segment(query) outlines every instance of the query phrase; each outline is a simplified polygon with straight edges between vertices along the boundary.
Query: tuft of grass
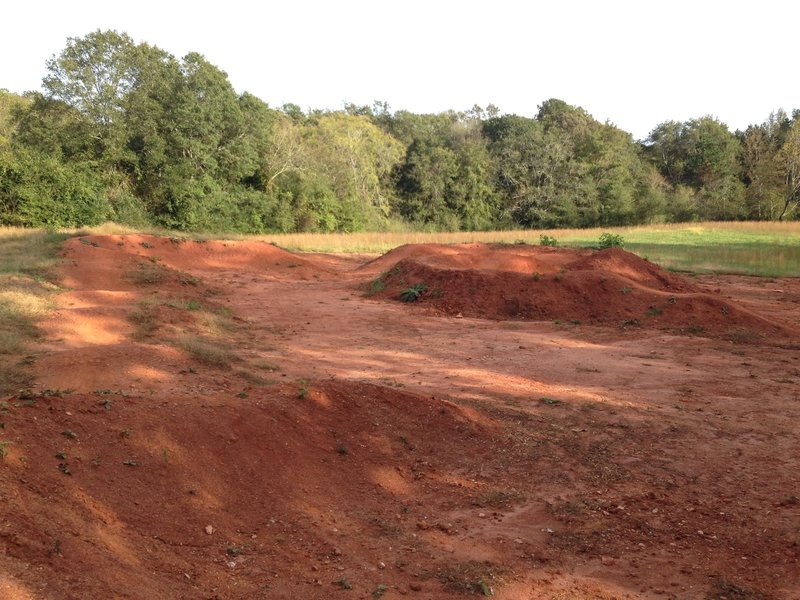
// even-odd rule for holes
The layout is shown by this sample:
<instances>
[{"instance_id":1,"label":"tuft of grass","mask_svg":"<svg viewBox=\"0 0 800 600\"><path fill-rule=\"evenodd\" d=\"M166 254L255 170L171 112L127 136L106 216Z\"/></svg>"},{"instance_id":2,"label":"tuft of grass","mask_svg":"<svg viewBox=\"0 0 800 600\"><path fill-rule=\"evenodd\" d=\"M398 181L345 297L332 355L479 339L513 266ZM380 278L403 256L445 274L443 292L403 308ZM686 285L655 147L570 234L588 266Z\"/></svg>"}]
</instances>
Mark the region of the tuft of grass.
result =
<instances>
[{"instance_id":1,"label":"tuft of grass","mask_svg":"<svg viewBox=\"0 0 800 600\"><path fill-rule=\"evenodd\" d=\"M133 324L135 328L132 336L134 340L141 341L153 335L159 328L159 324L156 313L152 304L143 302L134 310L127 315L128 320Z\"/></svg>"},{"instance_id":2,"label":"tuft of grass","mask_svg":"<svg viewBox=\"0 0 800 600\"><path fill-rule=\"evenodd\" d=\"M228 345L224 342L199 335L186 334L177 337L171 341L172 344L185 352L193 358L198 361L211 366L223 368L229 367L236 357Z\"/></svg>"},{"instance_id":3,"label":"tuft of grass","mask_svg":"<svg viewBox=\"0 0 800 600\"><path fill-rule=\"evenodd\" d=\"M340 588L348 590L354 589L353 588L352 584L345 578L343 577L331 583L335 584L333 585L338 585Z\"/></svg>"},{"instance_id":4,"label":"tuft of grass","mask_svg":"<svg viewBox=\"0 0 800 600\"><path fill-rule=\"evenodd\" d=\"M149 262L140 262L135 269L127 272L125 276L127 279L138 285L154 285L163 283L167 279L168 273L168 269L156 262L147 261Z\"/></svg>"},{"instance_id":5,"label":"tuft of grass","mask_svg":"<svg viewBox=\"0 0 800 600\"><path fill-rule=\"evenodd\" d=\"M303 399L307 397L309 392L309 381L303 378L298 381L298 391L297 396L299 399Z\"/></svg>"},{"instance_id":6,"label":"tuft of grass","mask_svg":"<svg viewBox=\"0 0 800 600\"><path fill-rule=\"evenodd\" d=\"M375 279L370 283L366 293L369 295L373 295L381 292L385 289L386 285L385 280L385 274L383 274Z\"/></svg>"},{"instance_id":7,"label":"tuft of grass","mask_svg":"<svg viewBox=\"0 0 800 600\"><path fill-rule=\"evenodd\" d=\"M440 581L447 590L451 592L465 594L478 594L488 597L494 594L492 583L496 583L506 570L502 567L488 562L481 563L476 561L471 561L440 568L434 573L424 573L423 576L433 576Z\"/></svg>"},{"instance_id":8,"label":"tuft of grass","mask_svg":"<svg viewBox=\"0 0 800 600\"><path fill-rule=\"evenodd\" d=\"M0 460L4 459L6 457L8 450L7 451L8 446L12 444L14 442L8 441L0 441Z\"/></svg>"},{"instance_id":9,"label":"tuft of grass","mask_svg":"<svg viewBox=\"0 0 800 600\"><path fill-rule=\"evenodd\" d=\"M473 500L472 503L474 506L481 507L504 508L516 503L523 501L525 497L522 493L516 490L491 490L483 493Z\"/></svg>"},{"instance_id":10,"label":"tuft of grass","mask_svg":"<svg viewBox=\"0 0 800 600\"><path fill-rule=\"evenodd\" d=\"M646 314L649 317L655 317L659 316L663 313L662 309L654 305L652 306L651 306L647 309Z\"/></svg>"},{"instance_id":11,"label":"tuft of grass","mask_svg":"<svg viewBox=\"0 0 800 600\"><path fill-rule=\"evenodd\" d=\"M763 336L758 332L743 326L736 326L728 329L725 334L725 339L737 344L755 344L761 341Z\"/></svg>"}]
</instances>

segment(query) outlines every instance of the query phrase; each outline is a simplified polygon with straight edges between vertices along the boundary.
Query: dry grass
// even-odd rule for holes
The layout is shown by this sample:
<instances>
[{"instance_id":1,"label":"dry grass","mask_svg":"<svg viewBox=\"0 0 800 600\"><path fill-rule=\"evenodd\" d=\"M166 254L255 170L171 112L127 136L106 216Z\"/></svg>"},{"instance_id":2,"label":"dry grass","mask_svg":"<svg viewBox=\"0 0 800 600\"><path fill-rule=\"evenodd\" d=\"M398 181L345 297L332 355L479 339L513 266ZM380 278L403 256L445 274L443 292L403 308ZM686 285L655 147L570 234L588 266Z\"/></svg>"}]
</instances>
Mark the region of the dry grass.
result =
<instances>
[{"instance_id":1,"label":"dry grass","mask_svg":"<svg viewBox=\"0 0 800 600\"><path fill-rule=\"evenodd\" d=\"M596 243L603 232L620 234L628 242L637 243L688 244L696 245L738 243L791 244L800 242L800 222L705 222L698 223L580 229L488 231L484 232L365 232L348 234L342 233L309 233L277 234L257 236L236 236L235 239L256 239L274 243L281 247L293 250L327 252L385 252L400 245L423 243L521 243L538 245L542 235L554 238L561 244L576 245L590 245Z\"/></svg>"},{"instance_id":2,"label":"dry grass","mask_svg":"<svg viewBox=\"0 0 800 600\"><path fill-rule=\"evenodd\" d=\"M226 343L220 340L199 335L185 334L175 338L171 343L185 352L194 359L202 363L212 366L222 368L229 368L231 364L237 358L235 354Z\"/></svg>"},{"instance_id":3,"label":"dry grass","mask_svg":"<svg viewBox=\"0 0 800 600\"><path fill-rule=\"evenodd\" d=\"M23 366L32 359L24 356L39 333L36 323L52 310L52 295L58 290L53 269L57 260L56 253L61 243L69 235L36 230L2 227L0 231L0 395L14 392L28 384L28 376Z\"/></svg>"}]
</instances>

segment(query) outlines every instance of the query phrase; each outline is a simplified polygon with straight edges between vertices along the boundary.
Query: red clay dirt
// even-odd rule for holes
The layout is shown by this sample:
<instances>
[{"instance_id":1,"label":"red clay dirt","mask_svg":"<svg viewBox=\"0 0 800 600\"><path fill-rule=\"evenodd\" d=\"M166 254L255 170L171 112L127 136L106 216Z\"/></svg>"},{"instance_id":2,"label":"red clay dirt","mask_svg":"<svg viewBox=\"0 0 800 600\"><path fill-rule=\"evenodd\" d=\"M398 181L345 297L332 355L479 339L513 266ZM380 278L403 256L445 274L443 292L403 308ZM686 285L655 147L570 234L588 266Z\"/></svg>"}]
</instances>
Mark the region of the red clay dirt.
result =
<instances>
[{"instance_id":1,"label":"red clay dirt","mask_svg":"<svg viewBox=\"0 0 800 600\"><path fill-rule=\"evenodd\" d=\"M43 325L47 337L32 366L38 385L0 403L0 598L16 599L159 598L393 598L448 599L491 595L500 599L800 599L800 349L800 280L727 276L681 277L617 249L600 253L521 246L410 246L379 257L294 254L264 243L183 241L145 236L88 236L65 243L59 311ZM396 301L400 290L420 282L428 286L415 304Z\"/></svg>"}]
</instances>

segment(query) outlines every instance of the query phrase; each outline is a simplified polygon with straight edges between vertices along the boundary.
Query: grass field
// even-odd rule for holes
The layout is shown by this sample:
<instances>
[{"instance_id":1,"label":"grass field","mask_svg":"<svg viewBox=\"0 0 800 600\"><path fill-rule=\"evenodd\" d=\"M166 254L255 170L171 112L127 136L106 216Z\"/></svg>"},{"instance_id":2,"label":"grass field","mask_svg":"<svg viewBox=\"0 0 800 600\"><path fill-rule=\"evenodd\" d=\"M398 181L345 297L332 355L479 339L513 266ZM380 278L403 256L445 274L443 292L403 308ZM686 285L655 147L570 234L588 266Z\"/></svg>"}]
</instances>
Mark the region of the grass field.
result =
<instances>
[{"instance_id":1,"label":"grass field","mask_svg":"<svg viewBox=\"0 0 800 600\"><path fill-rule=\"evenodd\" d=\"M556 238L560 245L583 247L596 245L601 234L606 230L623 236L626 248L666 268L697 272L718 272L773 276L800 276L800 222L784 223L738 222L734 223L703 223L611 228L548 230L522 230L493 232L409 233L304 234L287 234L260 236L258 238L291 250L319 252L355 252L382 253L400 245L411 243L454 243L469 242L538 244L541 235L547 235Z\"/></svg>"}]
</instances>

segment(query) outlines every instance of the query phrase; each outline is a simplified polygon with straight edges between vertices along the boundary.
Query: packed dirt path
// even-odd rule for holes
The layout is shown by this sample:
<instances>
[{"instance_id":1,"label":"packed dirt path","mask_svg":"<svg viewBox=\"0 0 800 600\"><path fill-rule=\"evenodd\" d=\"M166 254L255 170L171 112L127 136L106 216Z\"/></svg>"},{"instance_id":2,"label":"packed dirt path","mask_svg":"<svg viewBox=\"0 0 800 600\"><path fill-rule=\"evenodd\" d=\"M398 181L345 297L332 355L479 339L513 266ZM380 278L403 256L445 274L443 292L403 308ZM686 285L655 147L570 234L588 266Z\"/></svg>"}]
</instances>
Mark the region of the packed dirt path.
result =
<instances>
[{"instance_id":1,"label":"packed dirt path","mask_svg":"<svg viewBox=\"0 0 800 600\"><path fill-rule=\"evenodd\" d=\"M44 326L46 339L32 366L38 386L3 401L1 408L0 519L0 597L12 599L111 598L459 598L474 595L516 600L644 598L705 599L800 599L800 280L722 276L682 277L624 253L474 245L402 247L382 257L293 254L261 242L197 242L130 235L75 238L65 243L59 311ZM401 291L424 282L416 302L398 302Z\"/></svg>"}]
</instances>

